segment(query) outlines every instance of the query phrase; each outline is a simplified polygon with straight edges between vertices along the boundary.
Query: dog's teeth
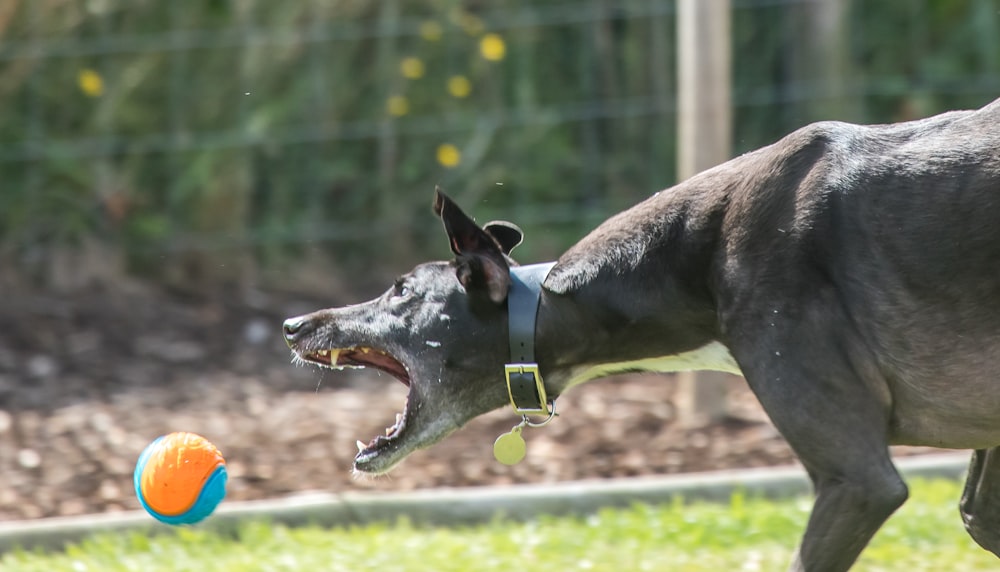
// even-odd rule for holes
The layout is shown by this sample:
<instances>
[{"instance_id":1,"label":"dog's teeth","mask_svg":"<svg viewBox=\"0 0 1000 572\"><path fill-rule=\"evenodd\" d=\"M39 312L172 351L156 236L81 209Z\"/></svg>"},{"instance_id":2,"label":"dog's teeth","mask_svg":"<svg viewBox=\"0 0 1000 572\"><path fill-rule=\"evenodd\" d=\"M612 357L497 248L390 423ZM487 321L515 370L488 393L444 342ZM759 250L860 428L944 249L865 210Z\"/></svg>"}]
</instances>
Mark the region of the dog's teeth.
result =
<instances>
[{"instance_id":1,"label":"dog's teeth","mask_svg":"<svg viewBox=\"0 0 1000 572\"><path fill-rule=\"evenodd\" d=\"M371 350L370 348L365 347L361 348L361 349L364 354L368 354Z\"/></svg>"},{"instance_id":2,"label":"dog's teeth","mask_svg":"<svg viewBox=\"0 0 1000 572\"><path fill-rule=\"evenodd\" d=\"M324 356L324 357L328 355L328 350L320 350L319 353L320 356Z\"/></svg>"},{"instance_id":3,"label":"dog's teeth","mask_svg":"<svg viewBox=\"0 0 1000 572\"><path fill-rule=\"evenodd\" d=\"M363 451L366 447L365 442L364 444L361 440L357 440L356 443L359 452Z\"/></svg>"},{"instance_id":4,"label":"dog's teeth","mask_svg":"<svg viewBox=\"0 0 1000 572\"><path fill-rule=\"evenodd\" d=\"M336 366L339 358L339 354L341 353L341 349L333 349L329 350L330 358L330 366Z\"/></svg>"},{"instance_id":5,"label":"dog's teeth","mask_svg":"<svg viewBox=\"0 0 1000 572\"><path fill-rule=\"evenodd\" d=\"M394 427L390 427L385 429L385 435L388 436L386 437L391 436L395 429Z\"/></svg>"},{"instance_id":6,"label":"dog's teeth","mask_svg":"<svg viewBox=\"0 0 1000 572\"><path fill-rule=\"evenodd\" d=\"M402 421L402 414L400 413L396 413L396 423L397 427Z\"/></svg>"}]
</instances>

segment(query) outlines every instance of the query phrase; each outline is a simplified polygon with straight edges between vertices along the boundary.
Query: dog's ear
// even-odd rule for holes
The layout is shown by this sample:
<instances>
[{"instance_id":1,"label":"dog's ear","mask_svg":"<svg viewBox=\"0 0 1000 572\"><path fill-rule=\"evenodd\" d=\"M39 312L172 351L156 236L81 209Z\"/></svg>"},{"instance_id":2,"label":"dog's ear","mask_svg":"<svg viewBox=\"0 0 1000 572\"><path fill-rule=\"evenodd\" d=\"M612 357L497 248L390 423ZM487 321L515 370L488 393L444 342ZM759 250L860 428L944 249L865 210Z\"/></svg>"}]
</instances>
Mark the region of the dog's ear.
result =
<instances>
[{"instance_id":1,"label":"dog's ear","mask_svg":"<svg viewBox=\"0 0 1000 572\"><path fill-rule=\"evenodd\" d=\"M511 251L523 241L523 231L516 225L507 221L492 221L483 225L483 229L496 240L504 254L509 255Z\"/></svg>"},{"instance_id":2,"label":"dog's ear","mask_svg":"<svg viewBox=\"0 0 1000 572\"><path fill-rule=\"evenodd\" d=\"M500 304L506 299L511 282L508 263L497 239L480 227L459 208L457 204L440 190L436 188L433 210L442 219L452 251L456 256L456 273L459 280L468 292L484 291L494 303Z\"/></svg>"}]
</instances>

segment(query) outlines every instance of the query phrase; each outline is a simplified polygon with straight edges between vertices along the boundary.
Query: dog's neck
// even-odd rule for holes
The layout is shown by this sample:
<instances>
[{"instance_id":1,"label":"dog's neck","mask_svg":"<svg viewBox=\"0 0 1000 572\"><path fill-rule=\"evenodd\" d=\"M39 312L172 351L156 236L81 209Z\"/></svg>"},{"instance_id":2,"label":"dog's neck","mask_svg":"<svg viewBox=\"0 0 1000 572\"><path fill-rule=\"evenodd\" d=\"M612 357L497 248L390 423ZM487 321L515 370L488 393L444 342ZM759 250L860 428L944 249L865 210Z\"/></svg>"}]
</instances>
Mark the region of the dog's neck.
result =
<instances>
[{"instance_id":1,"label":"dog's neck","mask_svg":"<svg viewBox=\"0 0 1000 572\"><path fill-rule=\"evenodd\" d=\"M717 193L724 192L736 182L730 175L708 171L609 219L560 258L543 285L537 323L537 360L551 396L556 396L575 384L611 374L640 371L676 371L709 369L733 372L740 370L722 342L711 285L715 250L723 218L725 201L718 200ZM675 308L668 316L662 308Z\"/></svg>"}]
</instances>

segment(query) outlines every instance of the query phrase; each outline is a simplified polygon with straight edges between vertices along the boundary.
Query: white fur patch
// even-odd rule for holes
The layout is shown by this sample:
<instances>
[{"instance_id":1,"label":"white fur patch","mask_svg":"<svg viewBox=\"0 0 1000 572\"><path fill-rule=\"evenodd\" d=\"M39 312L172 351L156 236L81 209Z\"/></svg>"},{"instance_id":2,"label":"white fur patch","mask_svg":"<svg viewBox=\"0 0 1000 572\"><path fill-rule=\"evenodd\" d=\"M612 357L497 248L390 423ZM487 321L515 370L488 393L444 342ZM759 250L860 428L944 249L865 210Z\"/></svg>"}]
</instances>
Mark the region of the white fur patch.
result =
<instances>
[{"instance_id":1,"label":"white fur patch","mask_svg":"<svg viewBox=\"0 0 1000 572\"><path fill-rule=\"evenodd\" d=\"M695 371L708 370L719 371L742 375L739 367L726 346L718 342L712 342L698 349L678 354L630 361L601 364L589 367L573 374L566 388L595 379L621 373L641 371L666 373L684 371Z\"/></svg>"}]
</instances>

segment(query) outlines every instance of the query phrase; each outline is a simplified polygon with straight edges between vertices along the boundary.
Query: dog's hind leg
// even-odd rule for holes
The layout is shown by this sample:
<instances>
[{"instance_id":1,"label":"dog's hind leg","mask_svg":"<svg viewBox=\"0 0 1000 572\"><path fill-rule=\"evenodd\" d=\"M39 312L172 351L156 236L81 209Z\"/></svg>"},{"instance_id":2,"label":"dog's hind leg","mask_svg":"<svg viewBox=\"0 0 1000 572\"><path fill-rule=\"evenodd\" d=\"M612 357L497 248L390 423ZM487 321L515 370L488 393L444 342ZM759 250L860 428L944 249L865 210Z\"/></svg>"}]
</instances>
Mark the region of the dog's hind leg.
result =
<instances>
[{"instance_id":1,"label":"dog's hind leg","mask_svg":"<svg viewBox=\"0 0 1000 572\"><path fill-rule=\"evenodd\" d=\"M966 530L979 545L1000 557L1000 448L976 450L973 454L960 505L960 510Z\"/></svg>"}]
</instances>

